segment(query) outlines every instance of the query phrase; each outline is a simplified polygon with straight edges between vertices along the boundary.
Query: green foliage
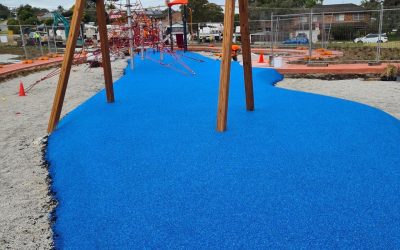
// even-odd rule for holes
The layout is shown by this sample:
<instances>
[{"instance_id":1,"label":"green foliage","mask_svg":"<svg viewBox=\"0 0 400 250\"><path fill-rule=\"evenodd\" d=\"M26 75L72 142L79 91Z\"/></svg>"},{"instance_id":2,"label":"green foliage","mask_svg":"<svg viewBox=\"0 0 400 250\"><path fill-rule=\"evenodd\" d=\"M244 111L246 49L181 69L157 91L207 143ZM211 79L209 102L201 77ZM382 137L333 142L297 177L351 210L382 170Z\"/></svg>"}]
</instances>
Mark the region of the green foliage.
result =
<instances>
[{"instance_id":1,"label":"green foliage","mask_svg":"<svg viewBox=\"0 0 400 250\"><path fill-rule=\"evenodd\" d=\"M186 6L192 10L192 23L207 22L223 22L224 17L223 10L219 5L213 3L209 3L208 0L190 0L188 6ZM181 5L181 11L183 11L183 7Z\"/></svg>"},{"instance_id":2,"label":"green foliage","mask_svg":"<svg viewBox=\"0 0 400 250\"><path fill-rule=\"evenodd\" d=\"M253 6L275 8L305 8L305 7L309 8L314 6L317 4L322 4L324 0L250 0L249 3Z\"/></svg>"},{"instance_id":3,"label":"green foliage","mask_svg":"<svg viewBox=\"0 0 400 250\"><path fill-rule=\"evenodd\" d=\"M336 25L332 27L331 32L332 37L337 41L347 41L352 40L359 36L360 35L353 25L347 25L343 24L345 25Z\"/></svg>"},{"instance_id":4,"label":"green foliage","mask_svg":"<svg viewBox=\"0 0 400 250\"><path fill-rule=\"evenodd\" d=\"M379 2L375 0L362 0L361 2L361 6L365 8L366 9L371 10L375 10L380 8Z\"/></svg>"},{"instance_id":5,"label":"green foliage","mask_svg":"<svg viewBox=\"0 0 400 250\"><path fill-rule=\"evenodd\" d=\"M8 8L8 7L1 4L0 5L0 19L6 19L10 17L11 16L11 12Z\"/></svg>"},{"instance_id":6,"label":"green foliage","mask_svg":"<svg viewBox=\"0 0 400 250\"><path fill-rule=\"evenodd\" d=\"M17 10L17 17L21 24L32 25L37 25L41 23L38 19L37 17L39 14L43 14L49 11L46 9L33 7L29 5L21 5Z\"/></svg>"},{"instance_id":7,"label":"green foliage","mask_svg":"<svg viewBox=\"0 0 400 250\"><path fill-rule=\"evenodd\" d=\"M19 34L20 32L20 30L18 26L9 26L8 29L12 31L13 31L14 34ZM18 20L15 19L11 19L11 18L7 20L7 25L19 25L19 24Z\"/></svg>"},{"instance_id":8,"label":"green foliage","mask_svg":"<svg viewBox=\"0 0 400 250\"><path fill-rule=\"evenodd\" d=\"M96 17L96 8L94 3L90 1L86 1L86 3L83 15L82 21L87 23L88 22L96 22L97 18ZM71 18L73 14L74 8L74 4L72 7L67 10L63 12L62 13L63 16L67 18Z\"/></svg>"},{"instance_id":9,"label":"green foliage","mask_svg":"<svg viewBox=\"0 0 400 250\"><path fill-rule=\"evenodd\" d=\"M383 20L383 32L387 33L392 31L394 29L399 29L400 27L400 15L398 15L398 11L390 10L386 10L388 11L384 11ZM379 0L363 0L360 5L364 7L364 8L372 10L378 10L381 8ZM384 8L396 8L400 7L400 1L398 0L385 0L383 3ZM376 27L377 25L378 27L379 17L379 13L378 12L374 13L373 12L373 16L377 21ZM377 32L376 30L375 33Z\"/></svg>"}]
</instances>

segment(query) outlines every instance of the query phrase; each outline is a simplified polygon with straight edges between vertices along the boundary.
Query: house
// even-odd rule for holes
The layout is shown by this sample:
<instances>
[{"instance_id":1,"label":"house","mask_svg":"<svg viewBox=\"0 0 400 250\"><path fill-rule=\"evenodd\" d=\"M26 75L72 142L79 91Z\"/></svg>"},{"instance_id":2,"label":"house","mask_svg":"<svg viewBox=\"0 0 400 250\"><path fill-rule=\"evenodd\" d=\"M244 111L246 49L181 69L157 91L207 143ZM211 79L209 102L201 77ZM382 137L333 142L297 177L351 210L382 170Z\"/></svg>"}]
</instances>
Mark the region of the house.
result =
<instances>
[{"instance_id":1,"label":"house","mask_svg":"<svg viewBox=\"0 0 400 250\"><path fill-rule=\"evenodd\" d=\"M178 23L182 23L182 13L179 11L173 11L172 14L172 23L174 24ZM164 28L167 27L169 27L169 19L168 14L166 14L161 21L162 21L162 24Z\"/></svg>"},{"instance_id":2,"label":"house","mask_svg":"<svg viewBox=\"0 0 400 250\"><path fill-rule=\"evenodd\" d=\"M373 12L366 10L361 6L349 3L349 4L316 5L313 9L297 9L290 12L283 10L274 11L274 24L273 29L274 39L279 42L300 35L298 34L309 36L310 32L310 17L312 14L311 31L311 40L315 42L323 40L327 41L332 38L332 30L340 26L347 32L354 33L349 36L363 35L369 32L371 28L377 28L379 25L371 25ZM253 36L252 42L269 42L271 39L271 12L259 13L257 12L252 14L256 16L263 14L264 20L257 22L251 22L250 26Z\"/></svg>"},{"instance_id":3,"label":"house","mask_svg":"<svg viewBox=\"0 0 400 250\"><path fill-rule=\"evenodd\" d=\"M366 11L363 7L355 4L334 4L330 5L318 5L313 9L313 13L318 17L312 21L321 23L323 22L328 25L333 24L341 24L345 23L348 24L352 24L356 26L364 27L366 23L368 23L371 18L371 12Z\"/></svg>"},{"instance_id":4,"label":"house","mask_svg":"<svg viewBox=\"0 0 400 250\"><path fill-rule=\"evenodd\" d=\"M340 26L344 28L347 32L351 32L359 34L365 34L371 19L371 13L362 7L355 4L334 4L330 5L317 5L312 10L312 38L313 42L323 39L328 41L331 37L331 29ZM303 33L309 34L310 14L308 13L304 13L294 20L292 26L299 27L294 34Z\"/></svg>"}]
</instances>

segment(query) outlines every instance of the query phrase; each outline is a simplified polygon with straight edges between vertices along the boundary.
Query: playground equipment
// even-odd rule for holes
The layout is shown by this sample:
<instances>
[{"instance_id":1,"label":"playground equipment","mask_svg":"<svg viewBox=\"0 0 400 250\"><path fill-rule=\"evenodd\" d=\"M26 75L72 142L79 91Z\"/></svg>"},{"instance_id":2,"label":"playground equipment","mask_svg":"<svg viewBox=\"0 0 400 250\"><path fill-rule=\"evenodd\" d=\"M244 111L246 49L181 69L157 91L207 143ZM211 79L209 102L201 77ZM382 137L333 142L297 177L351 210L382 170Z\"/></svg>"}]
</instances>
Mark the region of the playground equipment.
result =
<instances>
[{"instance_id":1,"label":"playground equipment","mask_svg":"<svg viewBox=\"0 0 400 250\"><path fill-rule=\"evenodd\" d=\"M71 22L70 30L67 42L66 51L62 65L59 79L48 126L48 132L52 132L59 121L63 104L71 68L80 28L80 22L81 22L85 5L85 0L76 0L73 14ZM101 46L102 60L105 82L106 94L108 103L114 103L114 95L109 51L106 22L106 16L104 0L96 0L96 10Z\"/></svg>"},{"instance_id":2,"label":"playground equipment","mask_svg":"<svg viewBox=\"0 0 400 250\"><path fill-rule=\"evenodd\" d=\"M159 27L154 20L151 20L146 14L140 3L140 0L136 0L135 10L131 13L132 18L131 22L132 26L127 27L121 24L122 32L128 33L128 40L133 42L124 43L123 47L129 47L133 55L132 46L141 47L142 59L144 59L143 52L145 45L167 53L173 56L176 61L188 71L193 74L195 73L186 65L180 59L177 55L173 53L173 45L170 50L164 49ZM58 83L48 126L48 132L52 132L59 121L74 55L80 29L80 24L83 14L85 4L85 0L76 0L67 42L66 51L60 72L60 77ZM230 0L226 0L225 4L223 44L218 104L217 123L217 131L222 132L226 130L229 88L234 16L235 1ZM254 105L250 40L248 17L248 0L239 0L240 25L241 29L243 62L244 71L246 102L246 108L249 112L254 110ZM109 41L106 23L106 16L104 0L96 0L96 11L100 41L106 93L106 98L108 103L114 103L114 98L113 83L111 70ZM176 4L182 4L186 7L188 0L176 0L168 3L169 8ZM134 29L133 40L128 29ZM170 65L163 65L160 60L159 64L166 67ZM129 8L132 6L127 4Z\"/></svg>"},{"instance_id":3,"label":"playground equipment","mask_svg":"<svg viewBox=\"0 0 400 250\"><path fill-rule=\"evenodd\" d=\"M188 7L187 9L188 1L189 0L177 0L169 1L171 0L166 0L166 1L168 8L169 19L170 31L170 43L171 51L173 51L173 39L172 28L173 30L172 23L172 6L177 5L183 5L183 14L182 18L183 24L183 48L185 53L187 50L187 13Z\"/></svg>"},{"instance_id":4,"label":"playground equipment","mask_svg":"<svg viewBox=\"0 0 400 250\"><path fill-rule=\"evenodd\" d=\"M231 59L232 47L233 31L235 8L235 0L225 0L225 5L223 41L222 61L220 75L219 96L218 100L217 123L217 131L222 132L226 130L228 106L229 86L230 79ZM246 106L247 111L254 111L254 99L253 90L252 71L250 37L248 17L248 0L239 0L239 6L240 28L242 40L242 50L244 73L245 86Z\"/></svg>"}]
</instances>

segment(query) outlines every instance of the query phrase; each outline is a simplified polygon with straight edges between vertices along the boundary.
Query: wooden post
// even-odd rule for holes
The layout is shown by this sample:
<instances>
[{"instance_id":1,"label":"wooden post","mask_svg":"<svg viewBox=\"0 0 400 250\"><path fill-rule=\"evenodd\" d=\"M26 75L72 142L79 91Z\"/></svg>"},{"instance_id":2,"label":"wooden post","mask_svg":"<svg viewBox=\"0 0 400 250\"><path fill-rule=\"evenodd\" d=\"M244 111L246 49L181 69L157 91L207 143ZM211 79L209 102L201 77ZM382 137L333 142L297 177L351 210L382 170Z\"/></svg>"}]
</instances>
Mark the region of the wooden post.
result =
<instances>
[{"instance_id":1,"label":"wooden post","mask_svg":"<svg viewBox=\"0 0 400 250\"><path fill-rule=\"evenodd\" d=\"M111 66L109 52L108 37L107 33L106 20L106 15L104 3L104 0L96 0L96 8L98 27L100 38L102 57L102 63L104 75L107 100L108 103L113 103L114 101L113 81L112 78Z\"/></svg>"},{"instance_id":2,"label":"wooden post","mask_svg":"<svg viewBox=\"0 0 400 250\"><path fill-rule=\"evenodd\" d=\"M54 100L51 113L47 131L50 133L54 130L59 120L62 109L63 104L66 90L70 73L72 63L74 55L77 39L80 29L80 23L85 5L85 0L76 0L73 15L71 22L71 26L66 48L66 53L65 53L61 69L60 75Z\"/></svg>"},{"instance_id":3,"label":"wooden post","mask_svg":"<svg viewBox=\"0 0 400 250\"><path fill-rule=\"evenodd\" d=\"M244 74L245 86L246 104L246 108L249 112L254 110L254 97L253 90L252 69L251 54L250 41L250 37L248 17L248 0L239 0L240 26L241 33L242 49L243 62Z\"/></svg>"},{"instance_id":4,"label":"wooden post","mask_svg":"<svg viewBox=\"0 0 400 250\"><path fill-rule=\"evenodd\" d=\"M234 18L235 0L225 0L224 28L223 35L222 59L221 66L220 78L219 95L218 101L217 122L217 131L222 132L226 130L227 115L228 109L229 84L230 78L232 43L233 30Z\"/></svg>"}]
</instances>

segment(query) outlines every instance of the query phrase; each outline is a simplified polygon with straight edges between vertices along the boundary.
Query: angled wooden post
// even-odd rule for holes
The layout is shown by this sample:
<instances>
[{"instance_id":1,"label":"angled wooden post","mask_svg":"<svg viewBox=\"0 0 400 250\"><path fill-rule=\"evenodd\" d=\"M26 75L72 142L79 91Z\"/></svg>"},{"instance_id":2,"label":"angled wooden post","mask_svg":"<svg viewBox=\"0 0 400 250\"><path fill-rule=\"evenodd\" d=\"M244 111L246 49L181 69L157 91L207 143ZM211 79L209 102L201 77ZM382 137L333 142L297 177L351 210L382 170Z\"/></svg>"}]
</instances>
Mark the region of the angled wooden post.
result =
<instances>
[{"instance_id":1,"label":"angled wooden post","mask_svg":"<svg viewBox=\"0 0 400 250\"><path fill-rule=\"evenodd\" d=\"M85 5L85 0L76 0L73 14L71 22L70 30L67 42L66 51L61 68L61 70L56 92L53 104L49 122L47 131L49 133L53 131L59 121L64 99L69 77L74 55L77 39L78 35L80 31L80 23L82 18L83 12Z\"/></svg>"},{"instance_id":2,"label":"angled wooden post","mask_svg":"<svg viewBox=\"0 0 400 250\"><path fill-rule=\"evenodd\" d=\"M223 35L222 59L221 66L219 92L218 104L217 119L217 131L222 132L226 130L227 115L228 109L229 84L230 78L231 61L232 43L233 30L234 18L235 0L225 0L224 28Z\"/></svg>"},{"instance_id":3,"label":"angled wooden post","mask_svg":"<svg viewBox=\"0 0 400 250\"><path fill-rule=\"evenodd\" d=\"M111 66L109 52L108 36L107 32L106 21L106 15L104 3L104 0L96 0L96 10L98 27L99 31L101 48L102 56L102 63L104 74L106 94L107 98L107 102L112 103L114 102L114 97L113 84Z\"/></svg>"},{"instance_id":4,"label":"angled wooden post","mask_svg":"<svg viewBox=\"0 0 400 250\"><path fill-rule=\"evenodd\" d=\"M249 112L254 110L254 96L253 91L252 68L251 53L250 40L249 23L248 21L249 17L248 4L248 0L239 0L239 10L240 26L242 46L243 65L244 71L245 88L246 102L246 108Z\"/></svg>"}]
</instances>

